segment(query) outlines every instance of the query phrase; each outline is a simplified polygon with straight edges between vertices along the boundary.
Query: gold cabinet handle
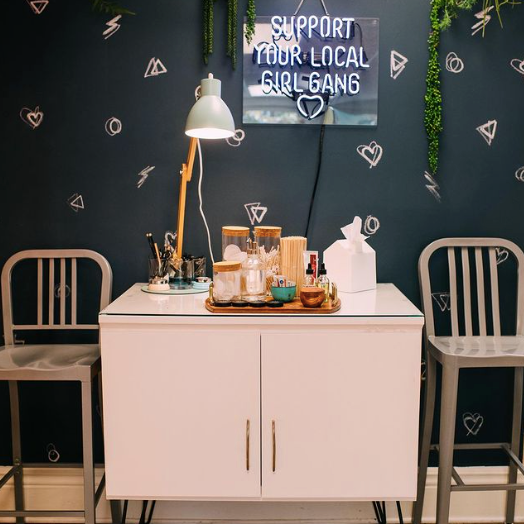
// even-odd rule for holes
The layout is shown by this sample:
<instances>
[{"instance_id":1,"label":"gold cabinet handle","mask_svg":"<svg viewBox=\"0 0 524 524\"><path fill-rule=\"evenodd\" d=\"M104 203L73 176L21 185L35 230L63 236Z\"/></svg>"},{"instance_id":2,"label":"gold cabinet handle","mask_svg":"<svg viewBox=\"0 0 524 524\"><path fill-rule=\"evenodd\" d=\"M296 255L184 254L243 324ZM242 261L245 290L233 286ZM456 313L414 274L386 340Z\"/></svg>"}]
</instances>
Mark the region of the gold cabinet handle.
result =
<instances>
[{"instance_id":1,"label":"gold cabinet handle","mask_svg":"<svg viewBox=\"0 0 524 524\"><path fill-rule=\"evenodd\" d=\"M272 423L272 471L275 472L276 468L276 435L275 420L273 420Z\"/></svg>"},{"instance_id":2,"label":"gold cabinet handle","mask_svg":"<svg viewBox=\"0 0 524 524\"><path fill-rule=\"evenodd\" d=\"M250 467L250 422L249 418L246 422L246 470L249 471Z\"/></svg>"}]
</instances>

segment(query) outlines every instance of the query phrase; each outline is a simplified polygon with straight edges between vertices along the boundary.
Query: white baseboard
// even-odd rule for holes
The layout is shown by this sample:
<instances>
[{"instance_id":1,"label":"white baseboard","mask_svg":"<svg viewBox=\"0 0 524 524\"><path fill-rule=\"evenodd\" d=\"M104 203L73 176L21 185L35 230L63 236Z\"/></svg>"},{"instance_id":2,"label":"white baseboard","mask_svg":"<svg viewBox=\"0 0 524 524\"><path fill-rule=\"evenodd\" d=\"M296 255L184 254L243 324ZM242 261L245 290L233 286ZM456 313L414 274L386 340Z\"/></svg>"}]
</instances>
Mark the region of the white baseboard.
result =
<instances>
[{"instance_id":1,"label":"white baseboard","mask_svg":"<svg viewBox=\"0 0 524 524\"><path fill-rule=\"evenodd\" d=\"M370 503L298 502L275 503L253 502L162 502L157 503L153 523L200 524L209 524L213 522L261 524L360 524L374 522L374 514ZM80 509L83 501L82 471L68 468L48 469L26 469L24 477L27 509ZM452 494L450 523L486 523L505 522L505 492L469 492ZM507 481L507 467L485 467L456 468L466 483L502 483ZM424 522L435 523L437 469L430 467L424 512ZM11 480L0 492L0 509L13 509L13 486ZM100 502L97 512L97 523L110 523L109 503L103 498ZM140 501L134 501L130 503L127 523L137 522L141 506ZM516 522L524 522L524 494L517 492ZM30 522L54 523L63 522L84 522L80 519L40 518ZM388 521L397 522L396 511L393 503L387 503ZM411 512L411 503L403 503L404 518L409 523ZM8 467L0 467L0 477L7 471ZM0 522L14 522L14 519L0 518ZM102 472L97 472L97 483ZM524 478L520 477L519 481L524 483Z\"/></svg>"}]
</instances>

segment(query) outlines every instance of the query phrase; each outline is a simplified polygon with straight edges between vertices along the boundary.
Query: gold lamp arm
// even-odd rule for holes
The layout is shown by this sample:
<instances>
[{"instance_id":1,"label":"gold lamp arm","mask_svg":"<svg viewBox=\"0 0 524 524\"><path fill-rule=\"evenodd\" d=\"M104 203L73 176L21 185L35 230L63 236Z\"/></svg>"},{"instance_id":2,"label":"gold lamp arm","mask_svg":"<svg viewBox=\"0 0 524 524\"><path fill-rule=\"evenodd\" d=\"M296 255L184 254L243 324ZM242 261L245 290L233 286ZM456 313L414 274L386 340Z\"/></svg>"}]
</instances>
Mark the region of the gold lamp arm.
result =
<instances>
[{"instance_id":1,"label":"gold lamp arm","mask_svg":"<svg viewBox=\"0 0 524 524\"><path fill-rule=\"evenodd\" d=\"M191 137L189 145L189 149L186 163L183 163L180 173L179 203L178 207L177 230L176 253L179 258L182 258L183 252L183 239L184 229L185 211L187 191L187 183L191 181L193 168L198 142L197 138Z\"/></svg>"}]
</instances>

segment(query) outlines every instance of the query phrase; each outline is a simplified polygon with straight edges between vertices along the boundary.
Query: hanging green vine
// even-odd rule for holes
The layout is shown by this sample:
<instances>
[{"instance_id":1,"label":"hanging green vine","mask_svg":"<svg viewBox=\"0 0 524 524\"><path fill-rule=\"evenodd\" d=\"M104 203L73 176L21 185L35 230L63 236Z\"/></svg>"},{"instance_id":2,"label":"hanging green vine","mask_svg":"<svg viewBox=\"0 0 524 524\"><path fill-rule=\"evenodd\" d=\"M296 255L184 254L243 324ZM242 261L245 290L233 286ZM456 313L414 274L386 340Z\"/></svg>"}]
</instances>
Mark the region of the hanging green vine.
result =
<instances>
[{"instance_id":1,"label":"hanging green vine","mask_svg":"<svg viewBox=\"0 0 524 524\"><path fill-rule=\"evenodd\" d=\"M428 163L431 171L434 176L438 170L439 152L439 140L443 129L442 120L442 96L440 86L440 78L441 68L439 58L439 47L441 31L450 27L453 19L457 18L461 10L470 10L480 0L431 0L430 22L431 28L428 40L429 58L426 81L425 110L424 122L428 141ZM502 21L500 13L500 8L505 5L516 5L522 2L515 0L481 0L483 8L484 17L488 16L490 9L495 8L502 27ZM487 22L483 25L483 32Z\"/></svg>"},{"instance_id":2,"label":"hanging green vine","mask_svg":"<svg viewBox=\"0 0 524 524\"><path fill-rule=\"evenodd\" d=\"M227 34L227 56L231 58L232 66L233 69L236 69L237 57L237 37L238 15L238 0L228 0Z\"/></svg>"},{"instance_id":3,"label":"hanging green vine","mask_svg":"<svg viewBox=\"0 0 524 524\"><path fill-rule=\"evenodd\" d=\"M213 53L214 41L214 0L204 0L203 27L203 57L205 64L208 64L209 55Z\"/></svg>"},{"instance_id":4,"label":"hanging green vine","mask_svg":"<svg viewBox=\"0 0 524 524\"><path fill-rule=\"evenodd\" d=\"M428 160L429 168L434 176L438 168L439 144L439 138L442 131L442 97L440 87L440 75L441 69L439 59L439 47L441 27L440 22L440 14L444 0L432 0L430 17L431 27L428 43L429 49L429 59L426 80L425 109L424 123L428 140Z\"/></svg>"},{"instance_id":5,"label":"hanging green vine","mask_svg":"<svg viewBox=\"0 0 524 524\"><path fill-rule=\"evenodd\" d=\"M248 44L250 44L252 40L255 33L256 8L255 0L248 0L248 3L246 13L246 20L245 37Z\"/></svg>"},{"instance_id":6,"label":"hanging green vine","mask_svg":"<svg viewBox=\"0 0 524 524\"><path fill-rule=\"evenodd\" d=\"M113 16L128 14L133 16L135 13L127 9L120 6L115 2L107 0L91 0L93 10Z\"/></svg>"}]
</instances>

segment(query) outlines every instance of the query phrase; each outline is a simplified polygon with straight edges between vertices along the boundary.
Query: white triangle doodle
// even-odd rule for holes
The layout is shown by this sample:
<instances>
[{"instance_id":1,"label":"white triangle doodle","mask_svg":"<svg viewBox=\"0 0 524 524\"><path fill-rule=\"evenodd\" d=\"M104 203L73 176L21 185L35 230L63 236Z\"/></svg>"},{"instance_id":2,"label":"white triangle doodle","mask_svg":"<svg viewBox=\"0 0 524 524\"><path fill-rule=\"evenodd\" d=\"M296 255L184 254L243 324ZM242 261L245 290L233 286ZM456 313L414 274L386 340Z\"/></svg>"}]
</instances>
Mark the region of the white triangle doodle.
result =
<instances>
[{"instance_id":1,"label":"white triangle doodle","mask_svg":"<svg viewBox=\"0 0 524 524\"><path fill-rule=\"evenodd\" d=\"M264 217L268 210L268 208L260 205L260 201L255 203L249 203L244 205L248 215L251 225L253 225L256 223L261 223Z\"/></svg>"},{"instance_id":2,"label":"white triangle doodle","mask_svg":"<svg viewBox=\"0 0 524 524\"><path fill-rule=\"evenodd\" d=\"M437 293L432 293L432 297L438 305L441 311L443 312L451 310L450 305L450 293L448 292L435 292Z\"/></svg>"},{"instance_id":3,"label":"white triangle doodle","mask_svg":"<svg viewBox=\"0 0 524 524\"><path fill-rule=\"evenodd\" d=\"M481 135L485 140L490 147L495 137L497 129L497 120L491 120L486 123L476 128L476 129Z\"/></svg>"},{"instance_id":4,"label":"white triangle doodle","mask_svg":"<svg viewBox=\"0 0 524 524\"><path fill-rule=\"evenodd\" d=\"M28 2L31 8L36 15L40 15L42 13L49 3L49 0L28 0Z\"/></svg>"},{"instance_id":5,"label":"white triangle doodle","mask_svg":"<svg viewBox=\"0 0 524 524\"><path fill-rule=\"evenodd\" d=\"M390 72L391 78L395 79L404 71L405 67L409 60L405 57L396 51L392 49L390 57Z\"/></svg>"},{"instance_id":6,"label":"white triangle doodle","mask_svg":"<svg viewBox=\"0 0 524 524\"><path fill-rule=\"evenodd\" d=\"M68 204L74 212L78 212L79 209L85 209L82 195L77 194L79 193L74 193L68 200L67 202Z\"/></svg>"},{"instance_id":7,"label":"white triangle doodle","mask_svg":"<svg viewBox=\"0 0 524 524\"><path fill-rule=\"evenodd\" d=\"M157 76L167 72L167 70L161 61L157 58L153 57L149 62L144 77L145 78L152 76Z\"/></svg>"}]
</instances>

